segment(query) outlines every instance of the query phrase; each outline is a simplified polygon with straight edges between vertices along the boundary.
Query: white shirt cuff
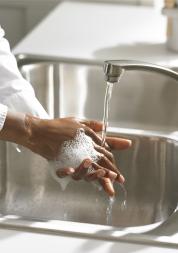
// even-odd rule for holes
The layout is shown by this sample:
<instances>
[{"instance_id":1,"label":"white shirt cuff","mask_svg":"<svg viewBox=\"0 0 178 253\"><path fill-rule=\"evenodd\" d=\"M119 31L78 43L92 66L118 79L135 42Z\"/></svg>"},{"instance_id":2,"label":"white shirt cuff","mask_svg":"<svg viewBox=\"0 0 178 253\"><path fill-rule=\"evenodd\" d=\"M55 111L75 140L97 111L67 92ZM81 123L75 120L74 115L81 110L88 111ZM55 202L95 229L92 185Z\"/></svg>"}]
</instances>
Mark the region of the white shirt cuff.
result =
<instances>
[{"instance_id":1,"label":"white shirt cuff","mask_svg":"<svg viewBox=\"0 0 178 253\"><path fill-rule=\"evenodd\" d=\"M0 131L1 131L4 125L5 120L7 115L8 107L6 105L0 104Z\"/></svg>"}]
</instances>

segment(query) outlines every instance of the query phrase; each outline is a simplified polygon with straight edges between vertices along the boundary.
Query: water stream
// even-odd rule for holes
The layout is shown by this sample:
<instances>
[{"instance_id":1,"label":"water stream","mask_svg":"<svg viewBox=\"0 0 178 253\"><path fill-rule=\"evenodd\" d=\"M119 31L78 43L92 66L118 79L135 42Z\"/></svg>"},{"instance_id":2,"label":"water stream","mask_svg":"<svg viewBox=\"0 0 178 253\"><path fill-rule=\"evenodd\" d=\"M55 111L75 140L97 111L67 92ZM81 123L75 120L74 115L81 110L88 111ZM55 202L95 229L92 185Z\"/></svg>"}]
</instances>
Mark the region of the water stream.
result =
<instances>
[{"instance_id":1,"label":"water stream","mask_svg":"<svg viewBox=\"0 0 178 253\"><path fill-rule=\"evenodd\" d=\"M113 87L113 83L111 83L107 82L106 87L105 95L104 104L104 108L103 121L102 138L102 144L100 145L104 146L105 145L107 130L108 125L109 111L109 107L112 94Z\"/></svg>"},{"instance_id":2,"label":"water stream","mask_svg":"<svg viewBox=\"0 0 178 253\"><path fill-rule=\"evenodd\" d=\"M113 84L114 83L107 82L106 85L105 97L104 102L104 109L103 120L102 139L102 146L105 146L107 131L108 126L109 122L109 117L110 101L112 96ZM113 205L115 201L115 197L109 197L108 204L106 211L106 224L108 225L112 225L112 215ZM127 191L124 185L122 184L120 184L120 189L122 189L123 193L123 199L121 205L121 210L125 210L127 206ZM113 85L118 85L124 73L124 69L121 73L117 83Z\"/></svg>"}]
</instances>

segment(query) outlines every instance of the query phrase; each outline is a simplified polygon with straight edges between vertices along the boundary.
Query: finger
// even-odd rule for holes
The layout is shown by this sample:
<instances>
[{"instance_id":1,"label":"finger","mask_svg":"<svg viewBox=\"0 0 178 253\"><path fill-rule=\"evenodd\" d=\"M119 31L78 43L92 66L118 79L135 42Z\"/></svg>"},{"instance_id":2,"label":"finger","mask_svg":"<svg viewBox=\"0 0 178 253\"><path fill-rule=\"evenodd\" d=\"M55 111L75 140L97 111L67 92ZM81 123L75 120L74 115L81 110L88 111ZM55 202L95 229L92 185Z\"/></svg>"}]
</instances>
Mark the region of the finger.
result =
<instances>
[{"instance_id":1,"label":"finger","mask_svg":"<svg viewBox=\"0 0 178 253\"><path fill-rule=\"evenodd\" d=\"M126 149L130 147L131 147L132 143L132 141L131 140L115 137L106 137L106 141L108 145L109 145L111 149L115 149L119 150L122 149Z\"/></svg>"},{"instance_id":2,"label":"finger","mask_svg":"<svg viewBox=\"0 0 178 253\"><path fill-rule=\"evenodd\" d=\"M87 173L88 172L88 168L91 166L92 162L90 159L85 159L80 165L79 167L75 169L75 171L72 176L73 179L75 180L79 180L83 178Z\"/></svg>"},{"instance_id":3,"label":"finger","mask_svg":"<svg viewBox=\"0 0 178 253\"><path fill-rule=\"evenodd\" d=\"M106 177L110 178L111 181L115 181L114 180L122 184L126 183L125 182L125 179L123 175L119 173L114 172L105 168L101 166L96 163L93 162L92 164L92 168L96 171L86 174L85 179L88 181L92 181L100 178L101 177Z\"/></svg>"},{"instance_id":4,"label":"finger","mask_svg":"<svg viewBox=\"0 0 178 253\"><path fill-rule=\"evenodd\" d=\"M113 163L115 163L114 155L106 149L105 148L100 146L95 143L94 142L94 147L97 152L101 153L105 156Z\"/></svg>"},{"instance_id":5,"label":"finger","mask_svg":"<svg viewBox=\"0 0 178 253\"><path fill-rule=\"evenodd\" d=\"M102 171L102 176L107 177L111 179L113 182L117 177L118 179L118 174L101 166L96 163L92 163L92 166L95 171L96 169L96 173L99 169L100 172L102 169L103 173Z\"/></svg>"},{"instance_id":6,"label":"finger","mask_svg":"<svg viewBox=\"0 0 178 253\"><path fill-rule=\"evenodd\" d=\"M120 184L124 184L125 183L125 179L123 175L122 174L118 174L116 179L114 180L116 181L120 183Z\"/></svg>"},{"instance_id":7,"label":"finger","mask_svg":"<svg viewBox=\"0 0 178 253\"><path fill-rule=\"evenodd\" d=\"M103 177L105 178L101 178L100 177L99 182L102 186L104 190L109 196L113 197L115 194L115 193L114 189L113 184L109 178L107 178Z\"/></svg>"},{"instance_id":8,"label":"finger","mask_svg":"<svg viewBox=\"0 0 178 253\"><path fill-rule=\"evenodd\" d=\"M122 175L117 167L107 159L108 158L104 156L98 161L98 165L102 166L103 167L116 173L117 174L117 178L116 176L115 180L116 181L122 184L125 182L125 179L123 175ZM93 164L92 166L94 167Z\"/></svg>"},{"instance_id":9,"label":"finger","mask_svg":"<svg viewBox=\"0 0 178 253\"><path fill-rule=\"evenodd\" d=\"M93 130L87 127L85 127L84 130L87 135L91 137L94 142L98 145L101 146L103 145L104 147L105 148L110 150L110 147L109 146L105 141L104 146L102 142L102 137L94 132Z\"/></svg>"},{"instance_id":10,"label":"finger","mask_svg":"<svg viewBox=\"0 0 178 253\"><path fill-rule=\"evenodd\" d=\"M103 124L97 121L92 121L82 120L78 120L83 124L83 128L86 134L92 138L94 142L98 144L98 145L102 145L102 137L99 135L95 133L98 132L102 130L102 128ZM104 145L105 148L110 149L109 145L105 142ZM98 125L99 126L97 131L97 127L93 127L94 125ZM90 128L90 123L88 122L91 122L91 126ZM87 122L89 123L86 123ZM93 123L93 126L92 125Z\"/></svg>"},{"instance_id":11,"label":"finger","mask_svg":"<svg viewBox=\"0 0 178 253\"><path fill-rule=\"evenodd\" d=\"M63 178L67 176L72 175L75 171L75 169L73 168L62 168L64 169L59 169L56 171L56 175L60 178Z\"/></svg>"},{"instance_id":12,"label":"finger","mask_svg":"<svg viewBox=\"0 0 178 253\"><path fill-rule=\"evenodd\" d=\"M92 172L85 175L84 179L89 182L92 181L97 180L102 177L104 177L106 173L105 170L101 169L97 169L99 170Z\"/></svg>"},{"instance_id":13,"label":"finger","mask_svg":"<svg viewBox=\"0 0 178 253\"><path fill-rule=\"evenodd\" d=\"M109 160L106 156L102 155L101 155L99 160L98 160L97 164L105 168L114 172L118 174L120 174L120 171L119 170L114 163Z\"/></svg>"},{"instance_id":14,"label":"finger","mask_svg":"<svg viewBox=\"0 0 178 253\"><path fill-rule=\"evenodd\" d=\"M92 120L79 120L80 122L81 123L88 127L92 129L93 131L98 132L102 131L103 125L103 123L98 121Z\"/></svg>"},{"instance_id":15,"label":"finger","mask_svg":"<svg viewBox=\"0 0 178 253\"><path fill-rule=\"evenodd\" d=\"M93 131L95 130L92 130L92 129L88 127L84 127L85 134L86 134L90 137L91 137L94 142L99 145L101 145L102 141L101 136L100 136Z\"/></svg>"}]
</instances>

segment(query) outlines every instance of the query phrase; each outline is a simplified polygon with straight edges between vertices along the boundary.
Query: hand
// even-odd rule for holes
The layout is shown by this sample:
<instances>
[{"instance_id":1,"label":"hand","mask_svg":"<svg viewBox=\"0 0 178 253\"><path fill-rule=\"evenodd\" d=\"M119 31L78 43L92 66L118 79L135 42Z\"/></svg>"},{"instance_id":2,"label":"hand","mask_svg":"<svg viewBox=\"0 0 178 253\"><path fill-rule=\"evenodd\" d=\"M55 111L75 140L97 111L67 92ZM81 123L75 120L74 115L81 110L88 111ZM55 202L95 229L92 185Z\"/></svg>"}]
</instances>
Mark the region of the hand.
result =
<instances>
[{"instance_id":1,"label":"hand","mask_svg":"<svg viewBox=\"0 0 178 253\"><path fill-rule=\"evenodd\" d=\"M84 160L80 166L76 169L72 168L64 168L59 170L58 169L56 173L58 177L62 178L69 175L75 180L85 179L85 180L90 182L91 181L98 180L98 181L102 186L106 193L110 196L114 196L116 194L115 193L112 182L115 181L122 184L126 181L125 180L122 174L121 174L116 166L114 159L113 154L108 151L107 149L115 149L120 150L129 148L131 145L131 141L126 139L123 139L115 137L107 137L106 139L106 143L108 143L108 148L104 148L98 145L94 144L96 150L101 152L101 153L105 155L101 157L103 158L97 163L94 163L90 160L88 159ZM88 168L92 167L95 171L88 173Z\"/></svg>"},{"instance_id":2,"label":"hand","mask_svg":"<svg viewBox=\"0 0 178 253\"><path fill-rule=\"evenodd\" d=\"M94 148L103 156L97 164L93 162L88 159L84 160L80 166L76 169L72 168L67 168L59 169L56 173L58 177L62 178L69 175L75 180L85 179L87 181L91 181L98 180L108 195L112 196L115 194L112 182L115 181L120 183L124 183L125 179L120 173L116 166L113 155L109 150L112 149L125 149L131 146L131 141L129 140L119 138L115 137L106 137L106 144L105 148L101 147L101 137L93 135L97 138L95 140L98 144L93 141ZM81 122L83 124L93 128L93 130L98 131L102 131L102 123L95 121L85 121L87 120ZM91 167L95 170L89 173L88 174L88 170ZM72 118L68 118L68 120L79 120Z\"/></svg>"},{"instance_id":3,"label":"hand","mask_svg":"<svg viewBox=\"0 0 178 253\"><path fill-rule=\"evenodd\" d=\"M88 181L98 180L108 194L113 196L114 190L111 181L115 180L123 184L124 179L115 165L113 154L108 150L113 149L119 149L128 148L131 144L130 140L121 139L114 137L107 137L105 148L101 147L101 137L95 133L102 131L102 123L95 121L82 120L74 118L66 118L47 120L40 119L29 115L23 116L17 113L8 113L4 126L0 133L0 139L17 143L22 145L28 148L32 151L40 155L49 160L55 160L60 152L60 148L64 141L73 139L75 136L78 129L83 128L86 134L92 138L94 147L98 152L102 154L102 159L100 159L98 163L94 163L88 160L87 165L85 160L74 172L74 168L66 168L56 174L60 177L72 174L73 179L78 180L82 178ZM91 173L85 173L89 166L92 166L95 171Z\"/></svg>"}]
</instances>

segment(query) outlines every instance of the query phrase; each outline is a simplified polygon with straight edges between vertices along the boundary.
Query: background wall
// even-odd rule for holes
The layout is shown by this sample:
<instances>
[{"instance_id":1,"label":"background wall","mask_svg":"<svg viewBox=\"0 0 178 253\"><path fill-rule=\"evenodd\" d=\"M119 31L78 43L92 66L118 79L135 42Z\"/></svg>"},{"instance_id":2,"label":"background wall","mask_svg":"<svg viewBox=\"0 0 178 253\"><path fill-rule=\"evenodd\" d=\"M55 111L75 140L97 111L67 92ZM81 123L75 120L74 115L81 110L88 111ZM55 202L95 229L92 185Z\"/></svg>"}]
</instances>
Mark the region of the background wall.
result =
<instances>
[{"instance_id":1,"label":"background wall","mask_svg":"<svg viewBox=\"0 0 178 253\"><path fill-rule=\"evenodd\" d=\"M0 0L0 22L1 26L5 29L6 35L11 45L11 47L13 47L36 25L58 4L60 3L60 0L38 0L32 1L34 0Z\"/></svg>"},{"instance_id":2,"label":"background wall","mask_svg":"<svg viewBox=\"0 0 178 253\"><path fill-rule=\"evenodd\" d=\"M12 48L36 25L58 4L62 1L66 0L0 0L0 22L1 26L5 29L6 33L6 37L7 37L10 43ZM153 4L154 1L161 1L159 0L91 0L99 2L106 1L104 2L111 1L116 2L124 4L129 4L140 5L144 4L148 5ZM80 0L83 1L90 1L88 0Z\"/></svg>"}]
</instances>

